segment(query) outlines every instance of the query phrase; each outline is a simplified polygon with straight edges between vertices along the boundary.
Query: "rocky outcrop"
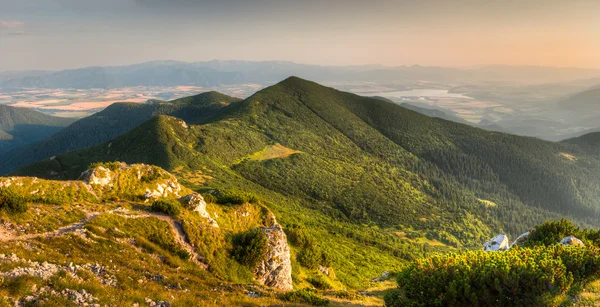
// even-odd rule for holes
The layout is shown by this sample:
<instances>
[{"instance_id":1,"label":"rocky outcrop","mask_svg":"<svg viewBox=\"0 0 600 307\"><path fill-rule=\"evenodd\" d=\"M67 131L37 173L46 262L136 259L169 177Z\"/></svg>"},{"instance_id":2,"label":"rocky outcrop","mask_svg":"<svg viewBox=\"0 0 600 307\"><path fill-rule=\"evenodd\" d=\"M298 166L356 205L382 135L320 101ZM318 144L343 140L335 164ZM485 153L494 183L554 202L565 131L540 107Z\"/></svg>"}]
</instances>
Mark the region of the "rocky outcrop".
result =
<instances>
[{"instance_id":1,"label":"rocky outcrop","mask_svg":"<svg viewBox=\"0 0 600 307\"><path fill-rule=\"evenodd\" d=\"M508 237L504 234L499 234L490 241L485 243L483 246L483 250L487 252L488 251L504 251L510 249Z\"/></svg>"},{"instance_id":2,"label":"rocky outcrop","mask_svg":"<svg viewBox=\"0 0 600 307\"><path fill-rule=\"evenodd\" d=\"M281 290L293 290L291 273L292 271L290 255L290 249L287 243L287 238L281 226L277 222L271 227L262 229L266 235L268 240L267 243L268 244L267 253L265 259L260 262L254 272L255 274L255 279L261 284Z\"/></svg>"},{"instance_id":3,"label":"rocky outcrop","mask_svg":"<svg viewBox=\"0 0 600 307\"><path fill-rule=\"evenodd\" d=\"M98 166L87 170L81 174L80 179L88 184L104 186L110 185L112 181L111 172L110 170L102 166Z\"/></svg>"},{"instance_id":4,"label":"rocky outcrop","mask_svg":"<svg viewBox=\"0 0 600 307\"><path fill-rule=\"evenodd\" d=\"M573 236L569 236L564 238L559 242L563 245L568 246L586 247L585 246L585 244L579 239Z\"/></svg>"},{"instance_id":5,"label":"rocky outcrop","mask_svg":"<svg viewBox=\"0 0 600 307\"><path fill-rule=\"evenodd\" d=\"M104 166L100 165L94 167L87 170L81 174L80 179L86 184L90 186L94 189L97 194L109 189L117 188L114 190L125 187L128 191L136 190L137 191L142 190L141 195L147 199L166 197L180 197L180 194L184 189L178 182L175 176L157 166L142 164L133 164L129 165L121 162L111 162Z\"/></svg>"},{"instance_id":6,"label":"rocky outcrop","mask_svg":"<svg viewBox=\"0 0 600 307\"><path fill-rule=\"evenodd\" d=\"M178 184L176 179L172 180L167 180L163 183L158 183L154 189L147 188L144 197L147 199L154 198L167 197L172 196L179 197L179 193L182 189L180 185Z\"/></svg>"},{"instance_id":7,"label":"rocky outcrop","mask_svg":"<svg viewBox=\"0 0 600 307\"><path fill-rule=\"evenodd\" d=\"M179 201L188 209L197 212L203 217L207 220L210 225L217 228L219 227L218 223L213 219L207 211L207 204L202 195L197 193L193 193L180 198Z\"/></svg>"}]
</instances>

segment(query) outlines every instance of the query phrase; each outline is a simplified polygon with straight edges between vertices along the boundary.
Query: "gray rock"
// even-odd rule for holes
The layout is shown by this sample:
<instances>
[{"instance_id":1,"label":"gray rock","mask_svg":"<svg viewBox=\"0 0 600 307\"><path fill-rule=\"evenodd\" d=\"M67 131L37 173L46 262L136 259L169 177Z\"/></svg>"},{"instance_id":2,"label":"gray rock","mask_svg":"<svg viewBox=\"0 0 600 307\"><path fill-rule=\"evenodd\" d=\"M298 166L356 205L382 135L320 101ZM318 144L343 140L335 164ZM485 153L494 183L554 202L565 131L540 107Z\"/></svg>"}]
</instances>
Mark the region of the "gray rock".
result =
<instances>
[{"instance_id":1,"label":"gray rock","mask_svg":"<svg viewBox=\"0 0 600 307\"><path fill-rule=\"evenodd\" d=\"M220 228L218 224L210 215L206 210L207 204L202 195L197 193L193 193L180 198L179 201L190 210L197 212L208 221L210 225L216 228Z\"/></svg>"},{"instance_id":2,"label":"gray rock","mask_svg":"<svg viewBox=\"0 0 600 307\"><path fill-rule=\"evenodd\" d=\"M281 290L293 290L291 273L292 271L290 256L290 249L287 243L287 238L281 226L275 222L275 224L271 227L262 229L265 233L268 239L268 250L265 259L260 262L254 271L256 280L261 284Z\"/></svg>"},{"instance_id":3,"label":"gray rock","mask_svg":"<svg viewBox=\"0 0 600 307\"><path fill-rule=\"evenodd\" d=\"M511 243L509 248L513 248L512 247L526 241L529 238L530 232L526 232L522 234L513 241L513 243Z\"/></svg>"},{"instance_id":4,"label":"gray rock","mask_svg":"<svg viewBox=\"0 0 600 307\"><path fill-rule=\"evenodd\" d=\"M561 244L566 246L570 246L585 247L585 244L579 239L573 236L567 236L560 241Z\"/></svg>"},{"instance_id":5,"label":"gray rock","mask_svg":"<svg viewBox=\"0 0 600 307\"><path fill-rule=\"evenodd\" d=\"M504 234L499 234L490 241L485 243L483 246L483 250L487 252L488 251L505 251L509 249L510 248L509 243L508 237Z\"/></svg>"},{"instance_id":6,"label":"gray rock","mask_svg":"<svg viewBox=\"0 0 600 307\"><path fill-rule=\"evenodd\" d=\"M319 264L318 270L322 273L327 276L329 276L329 269L327 267L320 265Z\"/></svg>"}]
</instances>

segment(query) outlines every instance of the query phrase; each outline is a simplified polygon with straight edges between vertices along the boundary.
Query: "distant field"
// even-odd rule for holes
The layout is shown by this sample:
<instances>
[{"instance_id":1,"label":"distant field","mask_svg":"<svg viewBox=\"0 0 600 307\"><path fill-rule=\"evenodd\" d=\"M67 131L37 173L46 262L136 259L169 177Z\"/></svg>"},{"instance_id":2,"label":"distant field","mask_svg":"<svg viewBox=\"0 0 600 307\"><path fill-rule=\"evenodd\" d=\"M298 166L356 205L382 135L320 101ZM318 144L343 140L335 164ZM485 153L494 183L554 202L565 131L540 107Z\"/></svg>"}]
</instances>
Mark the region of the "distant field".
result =
<instances>
[{"instance_id":1,"label":"distant field","mask_svg":"<svg viewBox=\"0 0 600 307\"><path fill-rule=\"evenodd\" d=\"M69 89L23 89L0 92L0 103L17 107L31 108L45 113L63 117L84 117L97 112L116 102L128 102L141 103L151 99L170 100L193 95L209 91L218 91L228 95L243 98L248 97L265 86L258 84L241 84L232 86L216 87L185 86L167 87L137 87L113 89L91 89L87 90Z\"/></svg>"}]
</instances>

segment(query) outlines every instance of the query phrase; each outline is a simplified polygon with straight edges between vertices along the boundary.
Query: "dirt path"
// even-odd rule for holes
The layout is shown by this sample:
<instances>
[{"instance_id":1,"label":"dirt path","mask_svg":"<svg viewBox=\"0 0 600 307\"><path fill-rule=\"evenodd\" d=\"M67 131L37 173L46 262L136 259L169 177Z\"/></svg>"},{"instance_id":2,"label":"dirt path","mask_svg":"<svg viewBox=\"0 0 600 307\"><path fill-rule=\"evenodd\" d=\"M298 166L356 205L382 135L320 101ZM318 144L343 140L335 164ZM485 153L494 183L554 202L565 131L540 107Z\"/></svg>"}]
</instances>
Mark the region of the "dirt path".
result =
<instances>
[{"instance_id":1,"label":"dirt path","mask_svg":"<svg viewBox=\"0 0 600 307\"><path fill-rule=\"evenodd\" d=\"M96 217L102 213L96 212L86 213L86 216L87 217L76 223L61 227L56 230L48 232L31 234L17 235L5 229L0 229L0 241L8 241L27 240L42 237L49 238L58 236L62 235L66 233L75 232L82 229L87 222Z\"/></svg>"},{"instance_id":2,"label":"dirt path","mask_svg":"<svg viewBox=\"0 0 600 307\"><path fill-rule=\"evenodd\" d=\"M205 269L209 268L206 264L202 262L203 257L197 253L195 248L191 245L187 236L180 222L177 221L170 216L159 213L148 212L132 215L124 214L124 211L117 209L104 212L94 212L86 213L86 218L76 223L65 226L53 231L33 234L17 235L1 227L0 228L0 242L4 242L28 240L42 237L47 238L51 238L78 231L83 229L86 223L92 219L104 213L112 213L117 214L126 218L147 218L152 217L166 222L169 224L175 239L179 246L190 254L190 260Z\"/></svg>"}]
</instances>

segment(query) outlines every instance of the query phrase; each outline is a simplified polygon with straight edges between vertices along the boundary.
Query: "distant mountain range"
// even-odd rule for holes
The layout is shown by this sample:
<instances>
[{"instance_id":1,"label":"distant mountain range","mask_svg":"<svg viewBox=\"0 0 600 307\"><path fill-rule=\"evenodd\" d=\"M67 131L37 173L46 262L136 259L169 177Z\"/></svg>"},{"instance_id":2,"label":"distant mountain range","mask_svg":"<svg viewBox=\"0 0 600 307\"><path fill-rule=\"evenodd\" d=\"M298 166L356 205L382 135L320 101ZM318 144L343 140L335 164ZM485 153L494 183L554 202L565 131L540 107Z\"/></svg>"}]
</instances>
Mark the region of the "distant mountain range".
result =
<instances>
[{"instance_id":1,"label":"distant mountain range","mask_svg":"<svg viewBox=\"0 0 600 307\"><path fill-rule=\"evenodd\" d=\"M75 121L75 119L57 117L44 114L35 110L24 108L18 108L4 105L0 105L0 154L18 147L23 146L45 138L54 134Z\"/></svg>"},{"instance_id":2,"label":"distant mountain range","mask_svg":"<svg viewBox=\"0 0 600 307\"><path fill-rule=\"evenodd\" d=\"M416 66L387 67L378 65L352 66L328 66L306 65L280 61L251 62L247 61L215 61L190 63L173 61L157 61L125 66L88 67L86 68L56 71L0 72L0 88L75 88L79 89L100 88L118 88L136 86L176 86L183 85L212 86L251 83L270 85L292 74L318 81L340 82L344 81L390 83L398 82L411 83L424 81L441 83L480 82L491 82L504 81L530 83L540 83L559 82L600 77L600 71L572 68L522 67L514 66L493 66L467 70L450 68Z\"/></svg>"}]
</instances>

